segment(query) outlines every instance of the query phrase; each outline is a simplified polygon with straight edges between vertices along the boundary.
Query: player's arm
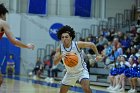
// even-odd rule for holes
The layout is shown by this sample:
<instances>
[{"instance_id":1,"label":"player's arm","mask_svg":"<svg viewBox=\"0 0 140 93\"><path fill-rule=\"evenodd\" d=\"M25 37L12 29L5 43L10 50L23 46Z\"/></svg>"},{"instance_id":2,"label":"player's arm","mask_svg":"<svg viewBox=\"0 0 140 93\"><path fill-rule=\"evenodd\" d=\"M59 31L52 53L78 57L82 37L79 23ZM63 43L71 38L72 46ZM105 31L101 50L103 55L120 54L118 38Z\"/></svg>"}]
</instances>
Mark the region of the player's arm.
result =
<instances>
[{"instance_id":1,"label":"player's arm","mask_svg":"<svg viewBox=\"0 0 140 93\"><path fill-rule=\"evenodd\" d=\"M16 39L13 34L10 30L10 28L6 21L2 21L2 25L1 23L2 27L3 31L4 29L5 34L11 43L18 47L32 49L34 49L34 45L30 44L26 44L28 45L22 43L22 42Z\"/></svg>"},{"instance_id":2,"label":"player's arm","mask_svg":"<svg viewBox=\"0 0 140 93\"><path fill-rule=\"evenodd\" d=\"M63 56L60 52L60 47L56 49L56 52L54 56L54 60L52 61L54 61L54 65L57 65L61 60Z\"/></svg>"},{"instance_id":3,"label":"player's arm","mask_svg":"<svg viewBox=\"0 0 140 93\"><path fill-rule=\"evenodd\" d=\"M100 55L95 44L91 42L85 42L79 41L78 43L78 47L79 49L84 48L90 48L94 51L97 56Z\"/></svg>"}]
</instances>

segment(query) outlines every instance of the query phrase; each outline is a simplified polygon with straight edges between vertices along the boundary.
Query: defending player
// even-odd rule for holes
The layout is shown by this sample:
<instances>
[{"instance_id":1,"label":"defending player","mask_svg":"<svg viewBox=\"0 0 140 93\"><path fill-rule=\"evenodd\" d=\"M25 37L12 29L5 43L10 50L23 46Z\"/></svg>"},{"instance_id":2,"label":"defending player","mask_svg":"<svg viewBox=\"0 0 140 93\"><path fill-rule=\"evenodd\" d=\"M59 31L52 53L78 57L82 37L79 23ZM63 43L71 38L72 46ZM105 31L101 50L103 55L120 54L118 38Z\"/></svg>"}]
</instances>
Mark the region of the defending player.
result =
<instances>
[{"instance_id":1,"label":"defending player","mask_svg":"<svg viewBox=\"0 0 140 93\"><path fill-rule=\"evenodd\" d=\"M18 47L30 49L34 49L34 45L29 43L30 44L24 44L20 41L16 39L10 30L9 24L6 22L6 13L8 13L8 11L3 4L0 4L0 40L4 34L6 35L9 41L13 44ZM2 80L2 75L0 75L0 79L1 77L0 82L2 82L3 78ZM0 83L0 87L1 85L3 83Z\"/></svg>"}]
</instances>

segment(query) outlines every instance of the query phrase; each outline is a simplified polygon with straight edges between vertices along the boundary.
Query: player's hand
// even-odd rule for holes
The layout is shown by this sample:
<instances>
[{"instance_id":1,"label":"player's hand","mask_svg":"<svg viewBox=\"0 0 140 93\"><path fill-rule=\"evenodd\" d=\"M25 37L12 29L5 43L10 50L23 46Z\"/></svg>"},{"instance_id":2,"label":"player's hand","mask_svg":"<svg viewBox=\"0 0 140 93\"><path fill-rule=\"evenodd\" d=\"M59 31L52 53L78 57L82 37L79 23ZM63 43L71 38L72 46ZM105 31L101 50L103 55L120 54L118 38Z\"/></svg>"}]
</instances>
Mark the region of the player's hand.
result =
<instances>
[{"instance_id":1,"label":"player's hand","mask_svg":"<svg viewBox=\"0 0 140 93\"><path fill-rule=\"evenodd\" d=\"M66 58L70 55L70 52L65 53L61 54L61 57L65 59Z\"/></svg>"},{"instance_id":2,"label":"player's hand","mask_svg":"<svg viewBox=\"0 0 140 93\"><path fill-rule=\"evenodd\" d=\"M67 54L66 53L64 54L61 55L62 58L66 58Z\"/></svg>"},{"instance_id":3,"label":"player's hand","mask_svg":"<svg viewBox=\"0 0 140 93\"><path fill-rule=\"evenodd\" d=\"M27 44L28 49L32 49L32 50L36 47L32 44Z\"/></svg>"},{"instance_id":4,"label":"player's hand","mask_svg":"<svg viewBox=\"0 0 140 93\"><path fill-rule=\"evenodd\" d=\"M67 56L71 55L71 52L67 52L67 53L62 54L63 58L66 58Z\"/></svg>"},{"instance_id":5,"label":"player's hand","mask_svg":"<svg viewBox=\"0 0 140 93\"><path fill-rule=\"evenodd\" d=\"M97 55L99 56L96 56L95 60L96 58L96 62L102 61L103 59L102 55Z\"/></svg>"}]
</instances>

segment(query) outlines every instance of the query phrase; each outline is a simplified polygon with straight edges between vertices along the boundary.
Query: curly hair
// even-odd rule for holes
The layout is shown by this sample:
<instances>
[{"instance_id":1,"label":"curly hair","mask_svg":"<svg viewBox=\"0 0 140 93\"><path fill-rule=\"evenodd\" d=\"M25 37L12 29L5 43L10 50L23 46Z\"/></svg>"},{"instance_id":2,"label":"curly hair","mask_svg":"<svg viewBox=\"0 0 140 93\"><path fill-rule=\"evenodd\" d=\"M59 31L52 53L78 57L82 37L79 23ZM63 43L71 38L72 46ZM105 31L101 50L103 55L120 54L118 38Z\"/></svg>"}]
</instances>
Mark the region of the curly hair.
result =
<instances>
[{"instance_id":1,"label":"curly hair","mask_svg":"<svg viewBox=\"0 0 140 93\"><path fill-rule=\"evenodd\" d=\"M3 15L1 14L6 15L4 14L8 13L8 11L4 5L3 3L1 4L0 5L0 15Z\"/></svg>"},{"instance_id":2,"label":"curly hair","mask_svg":"<svg viewBox=\"0 0 140 93\"><path fill-rule=\"evenodd\" d=\"M72 27L71 27L67 25L65 26L64 26L58 30L57 35L58 39L61 40L61 36L63 33L67 33L71 36L69 37L72 37L72 41L75 37L75 32Z\"/></svg>"}]
</instances>

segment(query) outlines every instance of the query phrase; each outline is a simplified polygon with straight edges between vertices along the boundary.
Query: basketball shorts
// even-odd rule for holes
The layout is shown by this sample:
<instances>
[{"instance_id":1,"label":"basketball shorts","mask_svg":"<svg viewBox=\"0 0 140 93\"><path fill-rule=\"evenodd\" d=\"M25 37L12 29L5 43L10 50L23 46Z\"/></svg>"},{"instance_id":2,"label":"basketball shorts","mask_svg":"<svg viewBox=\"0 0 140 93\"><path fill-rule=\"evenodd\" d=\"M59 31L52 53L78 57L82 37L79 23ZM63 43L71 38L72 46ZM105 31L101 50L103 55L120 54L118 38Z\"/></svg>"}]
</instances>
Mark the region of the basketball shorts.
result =
<instances>
[{"instance_id":1,"label":"basketball shorts","mask_svg":"<svg viewBox=\"0 0 140 93\"><path fill-rule=\"evenodd\" d=\"M80 82L81 82L82 79L89 79L89 72L88 71L84 69L84 70L81 71L77 73L66 73L61 83L64 85L73 86L75 85L77 81Z\"/></svg>"}]
</instances>

